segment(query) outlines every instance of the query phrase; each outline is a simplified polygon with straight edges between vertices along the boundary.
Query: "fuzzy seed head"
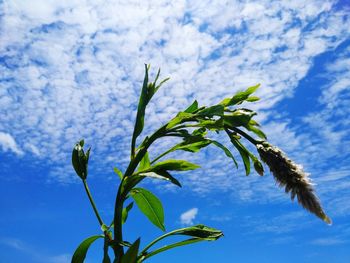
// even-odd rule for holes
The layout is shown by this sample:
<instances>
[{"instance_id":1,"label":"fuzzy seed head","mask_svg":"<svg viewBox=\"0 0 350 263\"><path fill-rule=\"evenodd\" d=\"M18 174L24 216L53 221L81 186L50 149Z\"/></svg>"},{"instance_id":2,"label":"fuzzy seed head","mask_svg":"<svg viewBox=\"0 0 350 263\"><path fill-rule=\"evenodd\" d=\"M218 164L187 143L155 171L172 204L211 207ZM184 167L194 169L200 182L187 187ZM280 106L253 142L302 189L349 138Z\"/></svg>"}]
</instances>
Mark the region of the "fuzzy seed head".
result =
<instances>
[{"instance_id":1,"label":"fuzzy seed head","mask_svg":"<svg viewBox=\"0 0 350 263\"><path fill-rule=\"evenodd\" d=\"M331 225L331 220L325 213L322 208L320 201L316 195L313 188L313 184L312 184L308 174L304 172L302 166L295 163L291 160L278 148L267 143L257 144L257 149L263 162L265 162L270 169L278 185L285 188L285 192L290 193L292 201L296 196L299 203L307 210L320 218L327 223Z\"/></svg>"}]
</instances>

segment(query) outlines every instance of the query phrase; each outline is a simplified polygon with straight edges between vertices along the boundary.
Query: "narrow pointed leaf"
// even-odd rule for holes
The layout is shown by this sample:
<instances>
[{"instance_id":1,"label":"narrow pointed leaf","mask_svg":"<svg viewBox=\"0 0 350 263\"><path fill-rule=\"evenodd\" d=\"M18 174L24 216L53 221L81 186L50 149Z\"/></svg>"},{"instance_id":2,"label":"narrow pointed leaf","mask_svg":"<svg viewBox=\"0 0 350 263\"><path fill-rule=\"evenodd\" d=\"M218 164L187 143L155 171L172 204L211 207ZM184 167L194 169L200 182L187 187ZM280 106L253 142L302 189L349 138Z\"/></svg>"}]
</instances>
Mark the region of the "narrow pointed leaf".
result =
<instances>
[{"instance_id":1,"label":"narrow pointed leaf","mask_svg":"<svg viewBox=\"0 0 350 263\"><path fill-rule=\"evenodd\" d=\"M167 160L157 163L148 169L148 170L152 171L163 170L185 171L189 170L193 170L198 168L201 167L197 165L184 160L178 160L170 159L168 160Z\"/></svg>"},{"instance_id":2,"label":"narrow pointed leaf","mask_svg":"<svg viewBox=\"0 0 350 263\"><path fill-rule=\"evenodd\" d=\"M205 226L205 225L200 224L198 225L192 226L172 231L173 235L184 235L191 236L204 239L207 240L216 240L221 237L223 236L223 235L222 231L218 230L217 229Z\"/></svg>"},{"instance_id":3,"label":"narrow pointed leaf","mask_svg":"<svg viewBox=\"0 0 350 263\"><path fill-rule=\"evenodd\" d=\"M191 152L197 152L201 149L207 146L211 143L211 141L206 139L202 139L204 140L196 142L185 144L186 143L181 143L173 150L181 150Z\"/></svg>"},{"instance_id":4,"label":"narrow pointed leaf","mask_svg":"<svg viewBox=\"0 0 350 263\"><path fill-rule=\"evenodd\" d=\"M130 194L141 211L154 225L158 227L163 231L165 231L164 222L164 214L163 207L160 201L154 194L147 190L142 188L135 188L131 190Z\"/></svg>"},{"instance_id":5,"label":"narrow pointed leaf","mask_svg":"<svg viewBox=\"0 0 350 263\"><path fill-rule=\"evenodd\" d=\"M119 177L122 181L123 178L123 174L118 168L114 167L113 170Z\"/></svg>"},{"instance_id":6,"label":"narrow pointed leaf","mask_svg":"<svg viewBox=\"0 0 350 263\"><path fill-rule=\"evenodd\" d=\"M251 102L259 101L260 99L260 98L255 96L251 96L247 98L246 101Z\"/></svg>"},{"instance_id":7,"label":"narrow pointed leaf","mask_svg":"<svg viewBox=\"0 0 350 263\"><path fill-rule=\"evenodd\" d=\"M102 235L94 235L96 236L92 236L84 240L78 247L74 253L72 259L71 263L83 263L85 259L86 255L91 244L95 241L100 238L104 238L104 236Z\"/></svg>"},{"instance_id":8,"label":"narrow pointed leaf","mask_svg":"<svg viewBox=\"0 0 350 263\"><path fill-rule=\"evenodd\" d=\"M224 105L225 107L235 105L240 104L249 98L249 96L253 93L259 88L260 84L257 84L257 85L250 87L244 91L237 92L232 98L228 98L223 100L220 104Z\"/></svg>"},{"instance_id":9,"label":"narrow pointed leaf","mask_svg":"<svg viewBox=\"0 0 350 263\"><path fill-rule=\"evenodd\" d=\"M140 163L139 170L144 170L150 167L150 161L148 152L146 152L146 153L142 159Z\"/></svg>"},{"instance_id":10,"label":"narrow pointed leaf","mask_svg":"<svg viewBox=\"0 0 350 263\"><path fill-rule=\"evenodd\" d=\"M145 64L145 75L142 88L141 93L139 100L137 112L134 129L132 139L132 151L134 151L135 146L137 137L141 134L142 131L144 126L144 122L145 110L147 105L149 101L148 86L148 74L149 66Z\"/></svg>"},{"instance_id":11,"label":"narrow pointed leaf","mask_svg":"<svg viewBox=\"0 0 350 263\"><path fill-rule=\"evenodd\" d=\"M213 144L223 150L226 156L232 159L236 167L237 169L238 167L238 166L237 162L232 154L229 149L222 144L217 141L213 140L211 140L212 144Z\"/></svg>"},{"instance_id":12,"label":"narrow pointed leaf","mask_svg":"<svg viewBox=\"0 0 350 263\"><path fill-rule=\"evenodd\" d=\"M138 238L131 246L126 252L122 258L121 263L135 263L137 262L137 258L139 249L140 242L140 238Z\"/></svg>"},{"instance_id":13,"label":"narrow pointed leaf","mask_svg":"<svg viewBox=\"0 0 350 263\"><path fill-rule=\"evenodd\" d=\"M169 129L170 129L176 126L177 125L182 123L186 121L192 120L194 118L193 114L186 112L179 112L176 116L176 117L171 120L167 125L166 128Z\"/></svg>"},{"instance_id":14,"label":"narrow pointed leaf","mask_svg":"<svg viewBox=\"0 0 350 263\"><path fill-rule=\"evenodd\" d=\"M210 118L214 116L218 116L220 117L224 115L224 106L220 104L218 104L204 109L196 113L196 116L201 117L206 117Z\"/></svg>"},{"instance_id":15,"label":"narrow pointed leaf","mask_svg":"<svg viewBox=\"0 0 350 263\"><path fill-rule=\"evenodd\" d=\"M176 185L180 187L182 187L179 181L168 172L165 170L158 170L155 172L151 172L143 173L139 174L142 176L159 179L164 180L171 182Z\"/></svg>"},{"instance_id":16,"label":"narrow pointed leaf","mask_svg":"<svg viewBox=\"0 0 350 263\"><path fill-rule=\"evenodd\" d=\"M246 173L247 177L248 176L250 172L250 163L249 152L240 142L240 141L234 138L231 138L231 141L236 148L239 152L242 158L244 165Z\"/></svg>"},{"instance_id":17,"label":"narrow pointed leaf","mask_svg":"<svg viewBox=\"0 0 350 263\"><path fill-rule=\"evenodd\" d=\"M196 99L184 112L188 113L192 113L198 109L198 103Z\"/></svg>"},{"instance_id":18,"label":"narrow pointed leaf","mask_svg":"<svg viewBox=\"0 0 350 263\"><path fill-rule=\"evenodd\" d=\"M267 139L267 137L264 132L255 126L249 125L248 123L247 129L252 132L254 133L259 137L265 140Z\"/></svg>"},{"instance_id":19,"label":"narrow pointed leaf","mask_svg":"<svg viewBox=\"0 0 350 263\"><path fill-rule=\"evenodd\" d=\"M254 168L259 175L262 176L264 175L264 169L262 163L257 159L255 159L254 162Z\"/></svg>"},{"instance_id":20,"label":"narrow pointed leaf","mask_svg":"<svg viewBox=\"0 0 350 263\"><path fill-rule=\"evenodd\" d=\"M126 221L127 220L129 211L131 210L133 206L133 202L129 203L124 209L123 207L122 214L122 223L123 225Z\"/></svg>"}]
</instances>

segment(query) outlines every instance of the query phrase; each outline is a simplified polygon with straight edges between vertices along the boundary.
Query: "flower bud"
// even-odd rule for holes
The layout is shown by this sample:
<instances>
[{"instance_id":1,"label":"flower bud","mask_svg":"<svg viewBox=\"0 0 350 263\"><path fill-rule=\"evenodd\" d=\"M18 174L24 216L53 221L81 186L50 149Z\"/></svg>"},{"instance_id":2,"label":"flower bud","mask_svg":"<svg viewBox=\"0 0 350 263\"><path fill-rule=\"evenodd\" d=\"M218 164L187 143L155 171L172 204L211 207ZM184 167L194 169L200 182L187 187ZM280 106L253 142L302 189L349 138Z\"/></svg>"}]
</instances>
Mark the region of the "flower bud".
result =
<instances>
[{"instance_id":1,"label":"flower bud","mask_svg":"<svg viewBox=\"0 0 350 263\"><path fill-rule=\"evenodd\" d=\"M79 141L81 142L76 143L75 147L73 148L72 157L72 164L75 171L79 177L83 180L87 179L88 169L88 162L91 148L89 148L85 155L83 148L84 144L84 140Z\"/></svg>"}]
</instances>

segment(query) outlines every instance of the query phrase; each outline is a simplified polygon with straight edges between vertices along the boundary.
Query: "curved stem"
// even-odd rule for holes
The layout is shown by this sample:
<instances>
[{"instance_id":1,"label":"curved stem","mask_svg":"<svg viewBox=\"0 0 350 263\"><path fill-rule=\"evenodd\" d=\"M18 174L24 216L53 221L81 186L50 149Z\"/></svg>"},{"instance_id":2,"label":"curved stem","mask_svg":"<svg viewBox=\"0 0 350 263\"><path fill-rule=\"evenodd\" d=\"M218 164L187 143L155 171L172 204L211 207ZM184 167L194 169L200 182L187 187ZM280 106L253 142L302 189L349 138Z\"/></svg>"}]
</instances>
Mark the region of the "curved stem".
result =
<instances>
[{"instance_id":1,"label":"curved stem","mask_svg":"<svg viewBox=\"0 0 350 263\"><path fill-rule=\"evenodd\" d=\"M88 196L90 202L93 208L95 214L99 222L100 226L102 226L104 224L102 218L100 216L94 201L93 199L87 183L85 178L84 180L83 178L83 181L84 187Z\"/></svg>"},{"instance_id":2,"label":"curved stem","mask_svg":"<svg viewBox=\"0 0 350 263\"><path fill-rule=\"evenodd\" d=\"M177 242L169 245L167 245L155 250L148 254L143 257L143 260L145 260L148 258L165 251L167 250L181 246L190 244L202 241L204 240L200 238L191 238L186 240Z\"/></svg>"},{"instance_id":3,"label":"curved stem","mask_svg":"<svg viewBox=\"0 0 350 263\"><path fill-rule=\"evenodd\" d=\"M255 139L243 131L235 127L229 127L225 126L225 129L228 134L228 129L233 131L241 135L253 144L256 145L262 142L262 141L255 140Z\"/></svg>"},{"instance_id":4,"label":"curved stem","mask_svg":"<svg viewBox=\"0 0 350 263\"><path fill-rule=\"evenodd\" d=\"M172 147L172 148L164 152L157 157L149 163L151 164L151 165L163 157L171 152L175 151L174 150L174 147Z\"/></svg>"},{"instance_id":5,"label":"curved stem","mask_svg":"<svg viewBox=\"0 0 350 263\"><path fill-rule=\"evenodd\" d=\"M148 249L158 242L167 237L175 234L179 232L181 232L186 228L180 228L182 229L177 229L169 232L160 236L149 243L140 253L140 255L141 255L146 252L147 252Z\"/></svg>"}]
</instances>

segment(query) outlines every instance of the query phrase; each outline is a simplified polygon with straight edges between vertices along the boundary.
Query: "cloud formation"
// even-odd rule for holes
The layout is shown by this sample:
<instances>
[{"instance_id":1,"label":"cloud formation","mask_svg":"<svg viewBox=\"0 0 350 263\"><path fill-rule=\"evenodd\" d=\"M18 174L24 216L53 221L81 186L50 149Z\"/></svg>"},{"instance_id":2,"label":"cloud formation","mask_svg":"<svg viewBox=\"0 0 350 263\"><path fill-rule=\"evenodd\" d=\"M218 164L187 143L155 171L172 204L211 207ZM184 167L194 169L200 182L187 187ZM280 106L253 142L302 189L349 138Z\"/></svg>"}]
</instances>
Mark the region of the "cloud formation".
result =
<instances>
[{"instance_id":1,"label":"cloud formation","mask_svg":"<svg viewBox=\"0 0 350 263\"><path fill-rule=\"evenodd\" d=\"M143 63L150 63L163 69L163 76L171 76L169 83L161 89L147 109L146 132L152 130L192 102L195 97L202 104L214 103L245 87L258 83L263 83L259 93L263 100L252 107L260 111L266 132L287 152L295 151L305 139L313 138L313 133L301 134L291 119L268 122L269 118L275 114L275 106L292 96L301 81L312 67L314 58L325 52L331 52L349 38L349 19L346 13L333 7L336 1L295 1L283 4L279 1L253 1L246 3L235 1L218 1L214 3L207 1L153 1L141 4L137 1L122 2L77 0L69 1L37 1L9 1L2 4L0 42L0 69L1 74L0 105L0 130L9 132L13 139L15 152L31 153L31 158L40 161L44 156L51 165L50 179L66 183L72 181L73 172L70 166L71 148L78 139L85 138L87 144L92 144L92 157L99 165L96 169L117 164L122 167L127 161L130 139L143 72ZM233 180L227 174L235 174L230 166L217 170L222 159L214 159L210 165L204 163L206 153L193 158L210 171L205 174L195 174L186 181L197 191L203 193L215 190L228 191L240 185L234 195L245 200L252 198L255 191L269 192L266 181L261 186L258 178L237 178ZM343 69L347 65L348 53L344 53L328 71L340 77L324 89L325 111L309 116L315 120L312 125L307 116L303 119L310 129L323 133L324 138L340 143L348 130L334 130L334 124L322 122L329 114L332 101L339 100L339 94L346 91L346 81L341 74L347 74ZM317 162L317 150L312 139L305 147L305 155L313 153L312 163ZM272 199L282 195L274 191L267 196ZM331 146L325 148L324 153L331 149L336 149ZM319 128L329 124L327 130Z\"/></svg>"},{"instance_id":2,"label":"cloud formation","mask_svg":"<svg viewBox=\"0 0 350 263\"><path fill-rule=\"evenodd\" d=\"M21 149L18 146L15 140L10 134L2 132L0 132L0 145L3 151L11 151L16 154L18 155L22 155L23 153Z\"/></svg>"},{"instance_id":3,"label":"cloud formation","mask_svg":"<svg viewBox=\"0 0 350 263\"><path fill-rule=\"evenodd\" d=\"M186 225L192 225L198 213L198 208L191 208L180 215L180 220L181 224Z\"/></svg>"}]
</instances>

